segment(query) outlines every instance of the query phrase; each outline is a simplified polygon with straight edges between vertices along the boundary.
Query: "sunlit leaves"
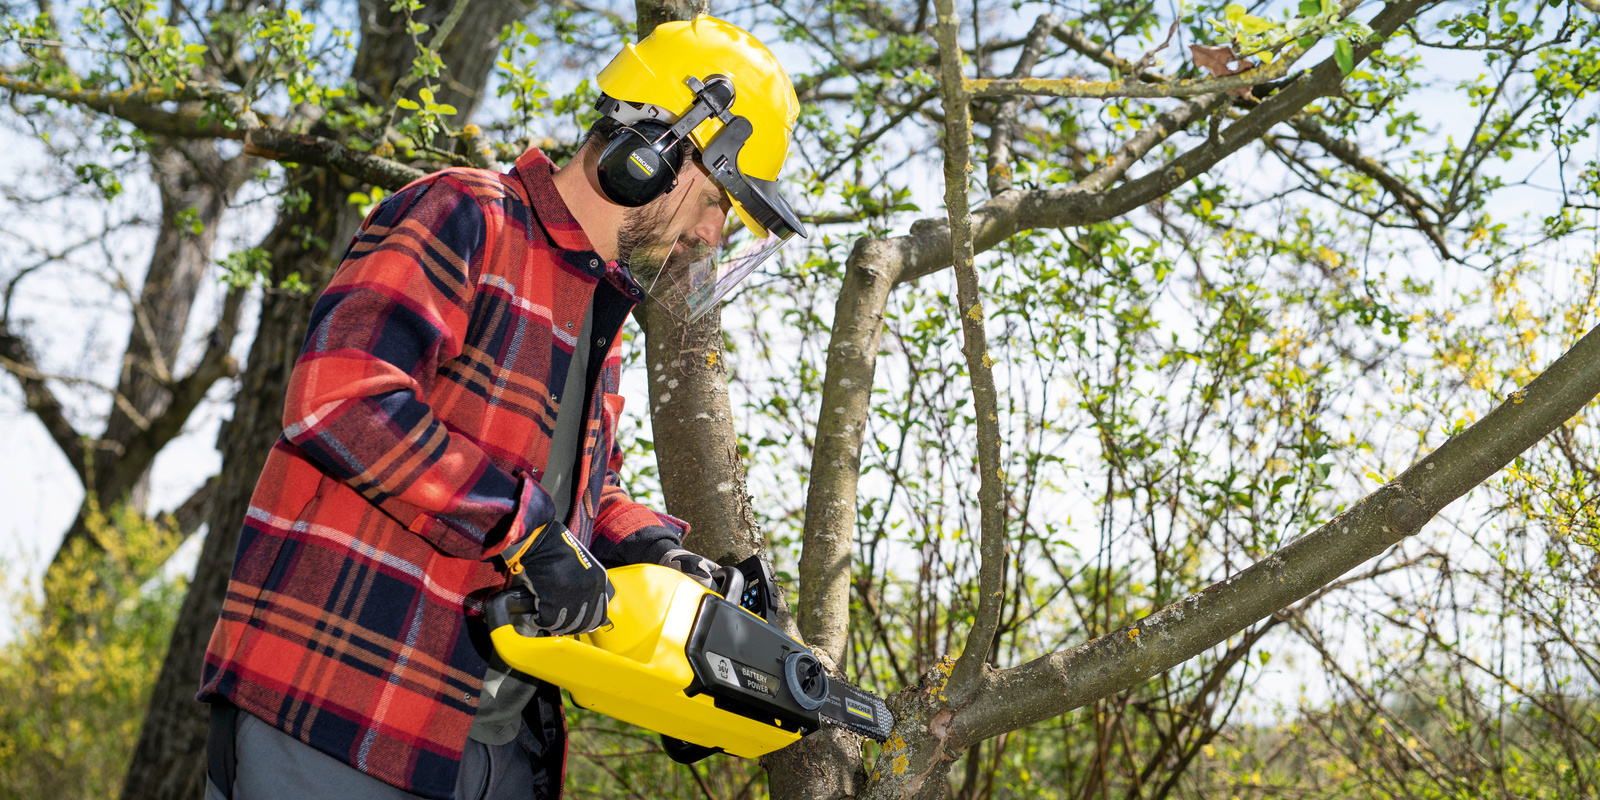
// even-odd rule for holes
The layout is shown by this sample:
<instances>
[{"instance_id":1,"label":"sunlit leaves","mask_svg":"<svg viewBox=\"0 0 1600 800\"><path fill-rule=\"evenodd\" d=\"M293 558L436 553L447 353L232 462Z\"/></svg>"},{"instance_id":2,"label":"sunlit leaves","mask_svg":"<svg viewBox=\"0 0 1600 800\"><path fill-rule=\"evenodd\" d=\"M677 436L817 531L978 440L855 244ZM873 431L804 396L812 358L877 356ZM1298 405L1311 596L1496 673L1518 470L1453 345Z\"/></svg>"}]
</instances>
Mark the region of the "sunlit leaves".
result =
<instances>
[{"instance_id":1,"label":"sunlit leaves","mask_svg":"<svg viewBox=\"0 0 1600 800\"><path fill-rule=\"evenodd\" d=\"M499 72L500 82L496 90L497 96L503 97L510 96L513 118L510 122L519 130L527 131L532 119L543 115L549 92L537 69L538 63L532 54L540 43L539 37L528 29L524 22L516 21L501 31L499 37L501 47L500 56L496 63Z\"/></svg>"},{"instance_id":2,"label":"sunlit leaves","mask_svg":"<svg viewBox=\"0 0 1600 800\"><path fill-rule=\"evenodd\" d=\"M1356 17L1344 17L1339 3L1335 0L1302 0L1293 12L1287 12L1277 20L1255 16L1242 5L1230 4L1224 7L1221 17L1207 17L1207 22L1236 46L1241 58L1255 57L1270 63L1280 51L1290 46L1307 49L1324 36L1333 35L1339 37L1346 56L1350 56L1350 42L1363 43L1371 36L1372 30ZM1349 74L1351 70L1340 63L1344 73Z\"/></svg>"}]
</instances>

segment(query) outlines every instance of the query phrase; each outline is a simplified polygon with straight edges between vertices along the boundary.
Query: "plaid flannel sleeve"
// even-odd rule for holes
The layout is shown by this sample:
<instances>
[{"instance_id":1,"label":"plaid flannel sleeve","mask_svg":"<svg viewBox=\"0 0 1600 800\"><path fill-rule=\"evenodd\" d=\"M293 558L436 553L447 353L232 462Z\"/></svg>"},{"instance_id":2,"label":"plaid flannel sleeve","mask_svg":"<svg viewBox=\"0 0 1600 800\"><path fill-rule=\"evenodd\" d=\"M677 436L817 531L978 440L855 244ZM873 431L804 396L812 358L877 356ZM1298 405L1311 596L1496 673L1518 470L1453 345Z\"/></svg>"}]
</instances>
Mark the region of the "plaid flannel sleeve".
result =
<instances>
[{"instance_id":1,"label":"plaid flannel sleeve","mask_svg":"<svg viewBox=\"0 0 1600 800\"><path fill-rule=\"evenodd\" d=\"M501 470L470 438L448 431L425 400L441 363L460 354L490 221L472 194L440 180L411 186L385 201L367 218L330 285L315 305L307 337L291 378L285 409L285 437L330 474L346 482L381 510L449 555L473 559L489 558L524 536L524 520L541 522L553 515L553 504L536 481Z\"/></svg>"},{"instance_id":2,"label":"plaid flannel sleeve","mask_svg":"<svg viewBox=\"0 0 1600 800\"><path fill-rule=\"evenodd\" d=\"M658 563L666 552L680 547L689 527L686 522L632 500L620 483L619 473L623 458L622 450L613 442L599 508L595 521L595 534L591 548L594 555L609 567L637 563Z\"/></svg>"}]
</instances>

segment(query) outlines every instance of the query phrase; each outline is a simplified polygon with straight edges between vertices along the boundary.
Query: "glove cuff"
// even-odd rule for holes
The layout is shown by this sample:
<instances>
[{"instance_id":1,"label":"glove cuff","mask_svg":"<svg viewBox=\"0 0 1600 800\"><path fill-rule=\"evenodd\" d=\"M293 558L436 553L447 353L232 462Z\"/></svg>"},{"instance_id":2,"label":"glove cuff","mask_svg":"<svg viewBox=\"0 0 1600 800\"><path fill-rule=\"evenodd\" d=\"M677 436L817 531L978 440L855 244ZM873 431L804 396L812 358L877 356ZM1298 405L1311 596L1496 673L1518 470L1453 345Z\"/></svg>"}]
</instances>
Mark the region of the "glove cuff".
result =
<instances>
[{"instance_id":1,"label":"glove cuff","mask_svg":"<svg viewBox=\"0 0 1600 800\"><path fill-rule=\"evenodd\" d=\"M502 553L501 557L509 573L514 576L521 574L524 570L521 559L535 542L550 525L545 524L525 536L521 542L512 546L516 551L509 554Z\"/></svg>"},{"instance_id":2,"label":"glove cuff","mask_svg":"<svg viewBox=\"0 0 1600 800\"><path fill-rule=\"evenodd\" d=\"M553 510L548 496L540 485L527 473L520 473L517 504L506 516L503 521L504 532L500 537L498 552L493 553L492 557L515 574L521 573L520 559L553 521Z\"/></svg>"}]
</instances>

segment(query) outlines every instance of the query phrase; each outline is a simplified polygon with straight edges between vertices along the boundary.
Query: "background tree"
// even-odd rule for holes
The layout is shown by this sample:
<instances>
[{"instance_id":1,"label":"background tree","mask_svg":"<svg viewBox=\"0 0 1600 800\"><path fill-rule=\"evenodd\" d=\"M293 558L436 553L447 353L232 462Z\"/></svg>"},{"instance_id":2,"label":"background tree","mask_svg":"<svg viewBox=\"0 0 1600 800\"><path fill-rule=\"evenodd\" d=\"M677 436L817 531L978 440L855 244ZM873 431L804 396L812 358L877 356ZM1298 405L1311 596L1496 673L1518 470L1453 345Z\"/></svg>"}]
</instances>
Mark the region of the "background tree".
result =
<instances>
[{"instance_id":1,"label":"background tree","mask_svg":"<svg viewBox=\"0 0 1600 800\"><path fill-rule=\"evenodd\" d=\"M832 664L894 696L903 723L883 750L828 730L764 761L774 796L1147 796L1362 791L1584 795L1596 740L1594 630L1575 618L1573 599L1595 589L1591 422L1577 414L1596 393L1591 222L1596 167L1576 154L1593 126L1593 22L1587 11L1560 4L1306 3L1165 10L1121 1L1078 7L852 3L739 9L733 18L783 46L807 108L792 161L820 234L694 331L645 312L642 353L659 467L630 476L642 496L658 480L668 509L694 523L690 546L727 561L765 549L791 580L794 628ZM228 262L263 294L255 343L238 382L204 548L124 793L183 794L198 785L201 718L187 697L225 578L233 531L276 425L282 389L309 305L364 204L441 164L492 165L518 153L532 129L570 142L592 89L527 60L587 74L626 37L698 10L692 5L506 7L491 15L460 2L366 9L359 24L325 8L177 9L94 5L82 31L62 34L48 16L13 17L6 86L18 98L78 113L156 165L155 135L278 163L258 185L282 199L272 232ZM1253 682L1291 657L1320 669L1329 687L1283 732L1241 722ZM622 758L638 741L597 720L579 740L576 785L609 795L665 767ZM79 441L34 345L7 356L29 405L68 456ZM709 796L760 791L749 766L717 760L678 784ZM1446 505L1526 451L1512 470L1433 534L1409 538ZM1538 186L1560 186L1532 217L1502 211ZM492 86L500 121L456 130ZM1540 366L1570 346L1573 352L1531 384ZM943 168L943 214L929 180Z\"/></svg>"}]
</instances>

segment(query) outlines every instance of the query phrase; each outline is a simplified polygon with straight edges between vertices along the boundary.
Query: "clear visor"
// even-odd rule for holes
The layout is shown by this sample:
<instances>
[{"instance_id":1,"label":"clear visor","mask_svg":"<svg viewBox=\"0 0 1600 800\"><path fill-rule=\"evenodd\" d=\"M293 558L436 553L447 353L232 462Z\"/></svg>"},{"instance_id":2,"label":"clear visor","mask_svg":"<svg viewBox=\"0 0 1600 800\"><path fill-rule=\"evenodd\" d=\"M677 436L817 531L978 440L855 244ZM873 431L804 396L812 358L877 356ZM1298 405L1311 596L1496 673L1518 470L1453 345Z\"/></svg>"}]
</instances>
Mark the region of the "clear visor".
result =
<instances>
[{"instance_id":1,"label":"clear visor","mask_svg":"<svg viewBox=\"0 0 1600 800\"><path fill-rule=\"evenodd\" d=\"M794 237L792 232L785 235L771 233L761 238L749 230L740 230L720 251L701 242L679 249L681 238L668 248L664 260L659 253L651 255L644 247L636 250L629 262L635 275L654 275L645 289L652 299L681 320L688 322L695 320L714 307L741 281L776 253ZM660 264L656 271L649 268Z\"/></svg>"}]
</instances>

